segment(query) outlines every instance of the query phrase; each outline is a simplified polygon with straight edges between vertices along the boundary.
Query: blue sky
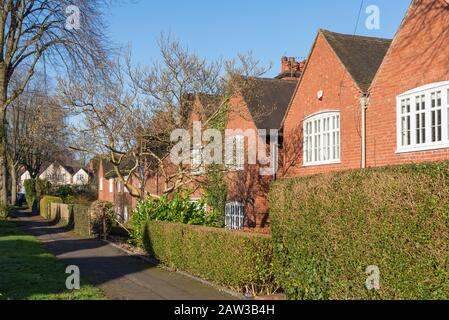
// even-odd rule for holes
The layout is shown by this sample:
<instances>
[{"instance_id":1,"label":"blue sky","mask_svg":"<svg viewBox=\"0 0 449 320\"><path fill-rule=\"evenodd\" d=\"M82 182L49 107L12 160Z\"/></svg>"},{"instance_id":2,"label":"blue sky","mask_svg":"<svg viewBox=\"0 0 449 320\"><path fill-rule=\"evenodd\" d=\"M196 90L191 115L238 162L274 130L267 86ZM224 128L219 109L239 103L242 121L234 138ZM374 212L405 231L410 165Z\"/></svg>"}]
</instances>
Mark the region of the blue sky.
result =
<instances>
[{"instance_id":1,"label":"blue sky","mask_svg":"<svg viewBox=\"0 0 449 320\"><path fill-rule=\"evenodd\" d=\"M162 0L127 0L115 5L105 16L108 27L107 33L114 44L121 46L131 46L135 63L148 64L159 58L156 41L161 32L170 33L183 43L202 56L210 59L235 57L237 53L252 50L255 57L261 60L264 64L273 63L273 69L268 76L275 76L280 68L280 60L281 56L307 57L318 29L322 28L337 32L353 34L362 0L284 0L280 1L270 0ZM363 8L356 34L378 37L393 38L411 0L364 0ZM368 15L364 12L369 5L377 5L380 9L381 30L369 30L364 26Z\"/></svg>"}]
</instances>

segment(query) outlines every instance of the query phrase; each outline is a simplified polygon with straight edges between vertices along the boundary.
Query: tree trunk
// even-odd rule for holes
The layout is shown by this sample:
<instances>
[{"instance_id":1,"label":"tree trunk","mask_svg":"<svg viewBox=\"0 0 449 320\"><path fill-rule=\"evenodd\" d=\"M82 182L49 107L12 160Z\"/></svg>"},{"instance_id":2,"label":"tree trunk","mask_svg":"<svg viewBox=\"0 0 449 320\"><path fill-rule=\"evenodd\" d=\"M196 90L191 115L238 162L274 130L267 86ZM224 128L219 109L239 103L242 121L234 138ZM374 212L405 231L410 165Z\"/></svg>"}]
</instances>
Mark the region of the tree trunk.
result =
<instances>
[{"instance_id":1,"label":"tree trunk","mask_svg":"<svg viewBox=\"0 0 449 320\"><path fill-rule=\"evenodd\" d=\"M16 206L17 204L17 174L16 165L12 164L10 166L11 190L11 205Z\"/></svg>"},{"instance_id":2,"label":"tree trunk","mask_svg":"<svg viewBox=\"0 0 449 320\"><path fill-rule=\"evenodd\" d=\"M3 104L0 97L0 109L1 107L0 114L0 204L5 205L8 203L7 180L7 172L6 147L7 147L6 134L5 118L4 103Z\"/></svg>"},{"instance_id":3,"label":"tree trunk","mask_svg":"<svg viewBox=\"0 0 449 320\"><path fill-rule=\"evenodd\" d=\"M7 151L6 128L6 114L7 92L6 69L4 63L0 63L0 204L5 205L8 203L7 180L7 171L8 173L6 153Z\"/></svg>"}]
</instances>

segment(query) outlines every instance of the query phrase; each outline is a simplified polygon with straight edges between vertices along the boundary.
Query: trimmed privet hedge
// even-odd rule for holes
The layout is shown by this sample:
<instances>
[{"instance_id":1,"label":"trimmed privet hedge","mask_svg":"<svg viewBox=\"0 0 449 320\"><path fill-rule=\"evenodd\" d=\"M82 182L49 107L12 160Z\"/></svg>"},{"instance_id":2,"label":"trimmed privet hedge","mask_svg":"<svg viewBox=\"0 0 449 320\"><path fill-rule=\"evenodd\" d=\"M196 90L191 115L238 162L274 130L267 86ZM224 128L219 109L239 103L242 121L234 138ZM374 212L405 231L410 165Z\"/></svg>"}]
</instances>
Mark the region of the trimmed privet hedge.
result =
<instances>
[{"instance_id":1,"label":"trimmed privet hedge","mask_svg":"<svg viewBox=\"0 0 449 320\"><path fill-rule=\"evenodd\" d=\"M90 207L89 205L78 204L74 204L70 206L71 208L71 213L72 211L74 226L73 224L74 232L77 234L84 237L91 237L90 222L90 217L89 213Z\"/></svg>"},{"instance_id":2,"label":"trimmed privet hedge","mask_svg":"<svg viewBox=\"0 0 449 320\"><path fill-rule=\"evenodd\" d=\"M52 196L45 196L40 200L40 204L39 208L40 212L40 216L45 217L43 218L49 219L51 218L50 213L50 209L51 203L63 203L63 201L61 198Z\"/></svg>"},{"instance_id":3,"label":"trimmed privet hedge","mask_svg":"<svg viewBox=\"0 0 449 320\"><path fill-rule=\"evenodd\" d=\"M238 232L233 232L222 229L163 222L154 222L150 221L146 225L143 236L144 244L148 252L163 264L170 267L190 273L194 275L238 291L255 293L264 292L273 292L276 288L272 267L272 247L271 236L257 235Z\"/></svg>"},{"instance_id":4,"label":"trimmed privet hedge","mask_svg":"<svg viewBox=\"0 0 449 320\"><path fill-rule=\"evenodd\" d=\"M435 163L354 171L281 181L273 185L270 196L275 268L276 276L290 299L449 299L449 163ZM366 290L367 266L377 266L380 271L380 290L375 292Z\"/></svg>"}]
</instances>

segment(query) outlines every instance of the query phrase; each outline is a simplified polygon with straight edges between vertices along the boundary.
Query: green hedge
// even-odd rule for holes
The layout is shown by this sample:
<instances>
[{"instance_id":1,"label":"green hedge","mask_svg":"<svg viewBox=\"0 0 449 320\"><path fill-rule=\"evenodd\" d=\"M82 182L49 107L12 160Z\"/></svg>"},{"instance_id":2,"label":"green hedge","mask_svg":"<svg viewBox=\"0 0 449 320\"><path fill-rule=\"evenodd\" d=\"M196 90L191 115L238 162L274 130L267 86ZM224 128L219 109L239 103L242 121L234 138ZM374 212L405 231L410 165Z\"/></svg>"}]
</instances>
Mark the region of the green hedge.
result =
<instances>
[{"instance_id":1,"label":"green hedge","mask_svg":"<svg viewBox=\"0 0 449 320\"><path fill-rule=\"evenodd\" d=\"M449 299L449 163L436 163L353 171L287 180L274 184L270 193L270 200L274 249L275 273L290 299ZM365 285L367 278L367 266L379 266L381 279L379 291L368 291Z\"/></svg>"},{"instance_id":2,"label":"green hedge","mask_svg":"<svg viewBox=\"0 0 449 320\"><path fill-rule=\"evenodd\" d=\"M29 180L25 180L24 185L26 196L25 195L28 208L33 212L37 212L37 201L36 184L36 180L34 179L27 179Z\"/></svg>"},{"instance_id":3,"label":"green hedge","mask_svg":"<svg viewBox=\"0 0 449 320\"><path fill-rule=\"evenodd\" d=\"M165 265L177 269L188 272L194 275L241 292L249 291L255 293L276 290L272 268L272 246L271 237L267 236L228 231L223 229L178 224L166 222L148 222L144 231L143 238L146 249L151 255Z\"/></svg>"},{"instance_id":4,"label":"green hedge","mask_svg":"<svg viewBox=\"0 0 449 320\"><path fill-rule=\"evenodd\" d=\"M50 218L50 207L51 203L63 203L63 201L61 198L52 196L45 196L41 199L39 209L40 207L40 215L45 218L48 219Z\"/></svg>"},{"instance_id":5,"label":"green hedge","mask_svg":"<svg viewBox=\"0 0 449 320\"><path fill-rule=\"evenodd\" d=\"M79 235L85 237L91 237L90 224L90 220L89 213L90 207L89 205L79 204L74 204L70 206L71 208L74 224L74 232Z\"/></svg>"}]
</instances>

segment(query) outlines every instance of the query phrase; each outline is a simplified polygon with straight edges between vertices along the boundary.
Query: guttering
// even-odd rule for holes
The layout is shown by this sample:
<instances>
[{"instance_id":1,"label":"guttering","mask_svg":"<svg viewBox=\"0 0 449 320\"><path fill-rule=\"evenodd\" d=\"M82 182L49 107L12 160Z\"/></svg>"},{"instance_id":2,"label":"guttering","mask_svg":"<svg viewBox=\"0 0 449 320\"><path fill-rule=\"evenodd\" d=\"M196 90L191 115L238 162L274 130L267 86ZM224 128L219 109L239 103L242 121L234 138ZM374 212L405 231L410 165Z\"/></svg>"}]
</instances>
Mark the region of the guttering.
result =
<instances>
[{"instance_id":1,"label":"guttering","mask_svg":"<svg viewBox=\"0 0 449 320\"><path fill-rule=\"evenodd\" d=\"M362 93L360 98L361 116L361 168L364 169L366 168L366 113L369 101L369 98L367 94L363 93Z\"/></svg>"}]
</instances>

